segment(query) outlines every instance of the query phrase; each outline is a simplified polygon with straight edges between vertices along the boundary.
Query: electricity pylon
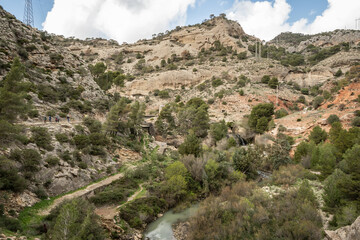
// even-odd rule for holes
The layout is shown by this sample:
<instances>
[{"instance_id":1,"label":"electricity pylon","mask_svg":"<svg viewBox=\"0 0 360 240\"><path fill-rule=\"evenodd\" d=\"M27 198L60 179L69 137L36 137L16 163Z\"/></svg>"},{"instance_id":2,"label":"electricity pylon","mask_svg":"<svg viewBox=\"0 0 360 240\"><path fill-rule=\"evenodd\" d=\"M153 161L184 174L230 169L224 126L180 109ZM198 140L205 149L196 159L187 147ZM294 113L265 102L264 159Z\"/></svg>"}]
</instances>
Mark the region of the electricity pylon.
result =
<instances>
[{"instance_id":1,"label":"electricity pylon","mask_svg":"<svg viewBox=\"0 0 360 240\"><path fill-rule=\"evenodd\" d=\"M32 4L32 0L25 0L24 17L24 18L23 22L27 25L32 27L34 26L33 9Z\"/></svg>"}]
</instances>

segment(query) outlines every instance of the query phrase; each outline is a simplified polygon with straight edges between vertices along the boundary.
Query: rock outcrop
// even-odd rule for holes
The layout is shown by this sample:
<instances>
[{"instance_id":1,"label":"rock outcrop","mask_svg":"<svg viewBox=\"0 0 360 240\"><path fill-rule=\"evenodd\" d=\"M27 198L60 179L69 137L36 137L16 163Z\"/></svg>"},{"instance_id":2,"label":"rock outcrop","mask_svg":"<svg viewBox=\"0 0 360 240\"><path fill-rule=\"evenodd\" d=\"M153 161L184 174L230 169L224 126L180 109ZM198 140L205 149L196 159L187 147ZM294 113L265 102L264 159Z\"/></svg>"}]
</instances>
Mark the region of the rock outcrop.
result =
<instances>
[{"instance_id":1,"label":"rock outcrop","mask_svg":"<svg viewBox=\"0 0 360 240\"><path fill-rule=\"evenodd\" d=\"M359 240L360 238L360 217L358 217L355 221L354 223L349 226L346 226L338 229L334 231L327 230L325 231L326 235L325 239L323 240Z\"/></svg>"}]
</instances>

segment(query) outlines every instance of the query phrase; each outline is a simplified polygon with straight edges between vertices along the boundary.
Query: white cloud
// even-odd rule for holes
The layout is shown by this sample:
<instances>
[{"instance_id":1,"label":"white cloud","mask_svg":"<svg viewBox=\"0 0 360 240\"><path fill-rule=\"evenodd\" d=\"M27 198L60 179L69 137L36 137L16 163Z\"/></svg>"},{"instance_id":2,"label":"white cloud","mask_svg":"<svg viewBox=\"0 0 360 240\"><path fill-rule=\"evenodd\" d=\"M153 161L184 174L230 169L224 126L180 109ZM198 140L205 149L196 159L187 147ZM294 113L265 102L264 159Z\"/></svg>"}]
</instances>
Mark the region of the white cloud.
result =
<instances>
[{"instance_id":1,"label":"white cloud","mask_svg":"<svg viewBox=\"0 0 360 240\"><path fill-rule=\"evenodd\" d=\"M101 37L114 39L121 43L125 41L128 42L134 42L139 39L151 37L155 33L163 32L178 25L184 25L186 21L186 13L189 6L194 6L196 0L101 0L55 0L53 8L48 14L43 26L46 31L67 36L74 36L79 38L94 37Z\"/></svg>"},{"instance_id":2,"label":"white cloud","mask_svg":"<svg viewBox=\"0 0 360 240\"><path fill-rule=\"evenodd\" d=\"M360 0L328 0L328 8L315 18L313 22L309 23L307 19L304 18L292 24L287 23L291 10L291 6L284 0L275 0L274 2L264 1L251 2L250 0L236 0L231 9L228 10L227 14L229 18L239 22L247 33L266 40L270 40L280 33L286 31L306 33L312 34L327 31L331 31L336 29L349 28L355 28L355 19L360 17Z\"/></svg>"}]
</instances>

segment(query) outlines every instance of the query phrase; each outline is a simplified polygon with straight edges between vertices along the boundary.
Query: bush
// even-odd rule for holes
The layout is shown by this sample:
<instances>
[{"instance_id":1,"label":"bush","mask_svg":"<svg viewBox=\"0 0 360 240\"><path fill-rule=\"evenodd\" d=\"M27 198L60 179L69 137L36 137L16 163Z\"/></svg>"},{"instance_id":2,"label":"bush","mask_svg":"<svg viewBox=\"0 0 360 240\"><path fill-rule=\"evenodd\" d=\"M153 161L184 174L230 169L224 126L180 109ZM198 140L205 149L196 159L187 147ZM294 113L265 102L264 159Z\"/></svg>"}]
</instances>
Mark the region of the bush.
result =
<instances>
[{"instance_id":1,"label":"bush","mask_svg":"<svg viewBox=\"0 0 360 240\"><path fill-rule=\"evenodd\" d=\"M58 158L54 156L50 156L46 158L45 161L46 162L47 162L50 167L52 167L58 165L60 162L59 158Z\"/></svg>"},{"instance_id":2,"label":"bush","mask_svg":"<svg viewBox=\"0 0 360 240\"><path fill-rule=\"evenodd\" d=\"M335 114L331 114L327 119L327 123L329 124L333 124L335 122L340 122L340 121L339 117Z\"/></svg>"},{"instance_id":3,"label":"bush","mask_svg":"<svg viewBox=\"0 0 360 240\"><path fill-rule=\"evenodd\" d=\"M261 78L261 82L265 84L268 84L270 80L270 76L269 75L265 75Z\"/></svg>"},{"instance_id":4,"label":"bush","mask_svg":"<svg viewBox=\"0 0 360 240\"><path fill-rule=\"evenodd\" d=\"M324 97L322 96L317 96L313 101L313 105L314 109L316 109L323 103L324 99Z\"/></svg>"},{"instance_id":5,"label":"bush","mask_svg":"<svg viewBox=\"0 0 360 240\"><path fill-rule=\"evenodd\" d=\"M268 121L269 123L272 118L273 113L274 115L274 108L273 104L267 103L263 103L257 105L253 107L251 113L249 117L249 125L251 129L255 130L255 132L259 133L263 133L267 129Z\"/></svg>"},{"instance_id":6,"label":"bush","mask_svg":"<svg viewBox=\"0 0 360 240\"><path fill-rule=\"evenodd\" d=\"M277 110L275 113L275 118L278 118L276 119L284 117L288 115L288 112L284 109L279 109L281 110Z\"/></svg>"},{"instance_id":7,"label":"bush","mask_svg":"<svg viewBox=\"0 0 360 240\"><path fill-rule=\"evenodd\" d=\"M75 135L73 138L75 144L78 149L82 149L86 147L90 144L90 140L88 136L84 135Z\"/></svg>"},{"instance_id":8,"label":"bush","mask_svg":"<svg viewBox=\"0 0 360 240\"><path fill-rule=\"evenodd\" d=\"M223 81L219 78L213 78L211 83L212 85L212 87L217 87L223 84Z\"/></svg>"},{"instance_id":9,"label":"bush","mask_svg":"<svg viewBox=\"0 0 360 240\"><path fill-rule=\"evenodd\" d=\"M339 77L342 76L343 72L342 73L341 69L337 69L339 70L334 74L335 77Z\"/></svg>"},{"instance_id":10,"label":"bush","mask_svg":"<svg viewBox=\"0 0 360 240\"><path fill-rule=\"evenodd\" d=\"M352 121L351 125L352 123L352 126L356 127L360 127L360 117L355 117Z\"/></svg>"},{"instance_id":11,"label":"bush","mask_svg":"<svg viewBox=\"0 0 360 240\"><path fill-rule=\"evenodd\" d=\"M311 132L309 136L309 139L313 141L314 141L315 144L318 144L325 141L327 139L327 135L326 131L321 128L322 127L316 126L315 126Z\"/></svg>"},{"instance_id":12,"label":"bush","mask_svg":"<svg viewBox=\"0 0 360 240\"><path fill-rule=\"evenodd\" d=\"M158 92L158 96L163 99L168 98L170 98L169 92L167 90L163 90Z\"/></svg>"},{"instance_id":13,"label":"bush","mask_svg":"<svg viewBox=\"0 0 360 240\"><path fill-rule=\"evenodd\" d=\"M3 156L0 156L0 190L10 190L16 192L21 192L26 189L26 182L24 178L18 174L18 170L16 168L16 164Z\"/></svg>"},{"instance_id":14,"label":"bush","mask_svg":"<svg viewBox=\"0 0 360 240\"><path fill-rule=\"evenodd\" d=\"M49 151L51 151L55 148L51 145L51 140L52 140L51 136L48 132L47 128L39 127L34 127L32 128L31 129L32 135L30 140L36 144L39 148L42 148Z\"/></svg>"},{"instance_id":15,"label":"bush","mask_svg":"<svg viewBox=\"0 0 360 240\"><path fill-rule=\"evenodd\" d=\"M278 87L279 83L277 78L275 77L273 77L273 79L272 77L268 83L268 86L273 89L276 89Z\"/></svg>"},{"instance_id":16,"label":"bush","mask_svg":"<svg viewBox=\"0 0 360 240\"><path fill-rule=\"evenodd\" d=\"M22 165L23 169L28 172L35 172L39 170L39 166L41 161L41 156L38 151L31 149L24 149L22 152L22 159L21 157Z\"/></svg>"},{"instance_id":17,"label":"bush","mask_svg":"<svg viewBox=\"0 0 360 240\"><path fill-rule=\"evenodd\" d=\"M309 89L307 88L301 88L301 93L305 95L309 95Z\"/></svg>"},{"instance_id":18,"label":"bush","mask_svg":"<svg viewBox=\"0 0 360 240\"><path fill-rule=\"evenodd\" d=\"M56 140L60 143L65 143L69 141L68 135L65 133L59 133L55 134L55 136Z\"/></svg>"}]
</instances>

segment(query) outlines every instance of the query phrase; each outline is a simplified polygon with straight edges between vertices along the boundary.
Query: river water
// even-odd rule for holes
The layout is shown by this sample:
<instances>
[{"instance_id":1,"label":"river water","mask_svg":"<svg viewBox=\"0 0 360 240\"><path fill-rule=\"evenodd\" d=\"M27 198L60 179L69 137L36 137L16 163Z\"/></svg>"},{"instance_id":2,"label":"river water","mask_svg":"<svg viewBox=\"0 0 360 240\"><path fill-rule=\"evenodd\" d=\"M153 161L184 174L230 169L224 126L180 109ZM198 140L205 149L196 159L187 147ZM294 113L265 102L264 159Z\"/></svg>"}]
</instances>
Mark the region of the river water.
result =
<instances>
[{"instance_id":1,"label":"river water","mask_svg":"<svg viewBox=\"0 0 360 240\"><path fill-rule=\"evenodd\" d=\"M170 210L163 215L163 216L159 218L155 221L148 225L148 226L144 233L144 237L145 239L156 240L175 240L173 232L172 227L173 224L179 221L183 221L187 220L191 216L195 215L199 207L199 204L195 204L181 212L174 213L174 211Z\"/></svg>"}]
</instances>

